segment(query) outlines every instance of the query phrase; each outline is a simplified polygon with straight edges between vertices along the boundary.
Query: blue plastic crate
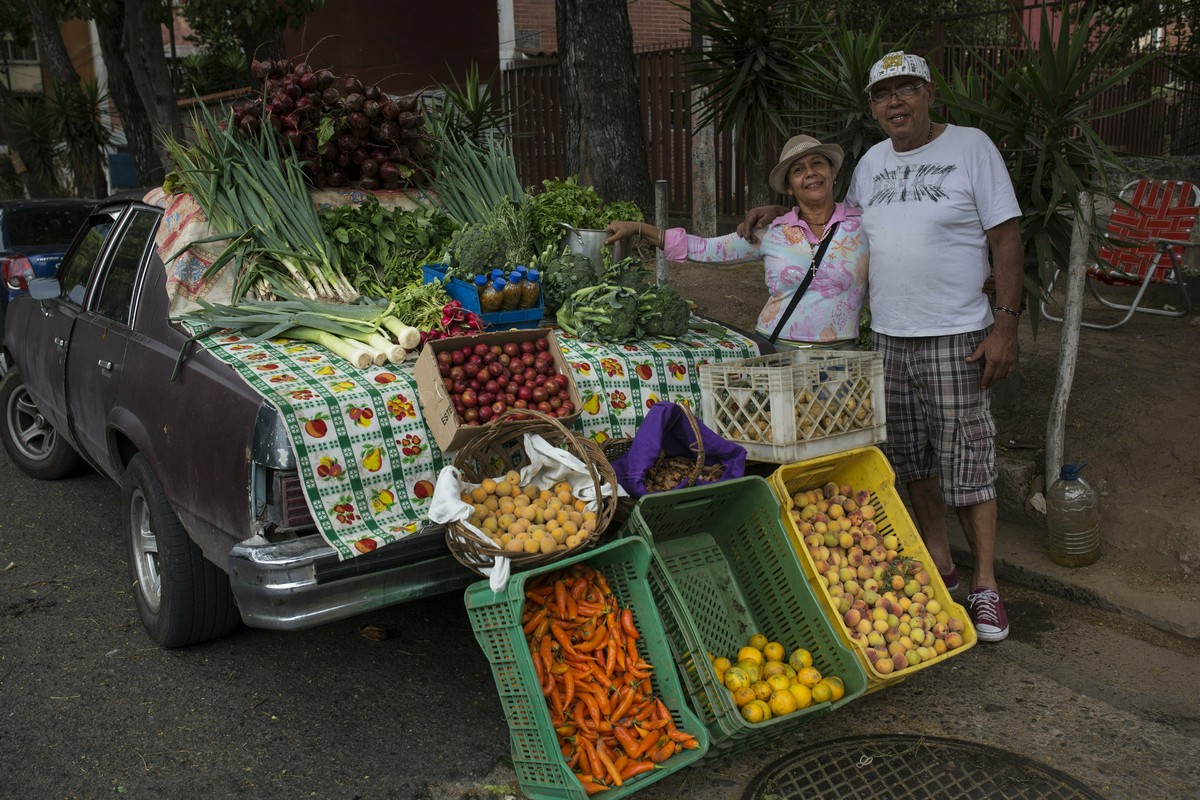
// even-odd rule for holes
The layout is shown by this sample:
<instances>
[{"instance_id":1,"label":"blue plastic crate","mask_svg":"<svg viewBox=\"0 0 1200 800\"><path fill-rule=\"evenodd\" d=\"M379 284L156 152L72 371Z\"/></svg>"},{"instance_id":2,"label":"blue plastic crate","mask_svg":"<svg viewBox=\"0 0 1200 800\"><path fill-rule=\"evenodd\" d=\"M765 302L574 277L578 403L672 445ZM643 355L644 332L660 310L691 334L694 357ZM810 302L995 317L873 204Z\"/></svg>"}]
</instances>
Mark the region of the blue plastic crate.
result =
<instances>
[{"instance_id":1,"label":"blue plastic crate","mask_svg":"<svg viewBox=\"0 0 1200 800\"><path fill-rule=\"evenodd\" d=\"M536 306L528 309L484 313L481 308L478 293L475 286L458 278L451 278L447 281L447 266L442 264L428 264L423 266L424 282L443 281L448 294L467 310L479 315L483 319L486 330L501 330L513 328L537 328L541 326L544 309L544 302L540 292Z\"/></svg>"}]
</instances>

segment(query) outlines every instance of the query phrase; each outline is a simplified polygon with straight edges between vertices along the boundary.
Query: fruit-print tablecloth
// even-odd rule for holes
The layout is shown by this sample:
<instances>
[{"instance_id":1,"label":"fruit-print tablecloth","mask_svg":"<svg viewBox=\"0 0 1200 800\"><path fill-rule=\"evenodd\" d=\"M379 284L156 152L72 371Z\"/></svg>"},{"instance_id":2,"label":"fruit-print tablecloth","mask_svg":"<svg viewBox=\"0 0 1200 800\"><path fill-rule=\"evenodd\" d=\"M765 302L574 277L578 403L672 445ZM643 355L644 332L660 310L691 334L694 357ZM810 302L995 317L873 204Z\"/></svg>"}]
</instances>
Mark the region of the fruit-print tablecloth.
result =
<instances>
[{"instance_id":1,"label":"fruit-print tablecloth","mask_svg":"<svg viewBox=\"0 0 1200 800\"><path fill-rule=\"evenodd\" d=\"M237 333L222 333L199 340L200 345L234 368L243 379L281 412L295 450L308 506L321 533L343 560L368 552L416 532L426 524L436 475L451 459L440 451L424 421L411 362L359 370L315 344L282 339L253 343ZM698 411L701 407L697 369L700 363L740 359L759 354L753 342L729 331L720 334L698 332L679 341L649 339L626 345L595 345L560 335L560 343L573 370L584 408L575 429L601 443L612 437L632 435L650 407L657 401L687 402Z\"/></svg>"}]
</instances>

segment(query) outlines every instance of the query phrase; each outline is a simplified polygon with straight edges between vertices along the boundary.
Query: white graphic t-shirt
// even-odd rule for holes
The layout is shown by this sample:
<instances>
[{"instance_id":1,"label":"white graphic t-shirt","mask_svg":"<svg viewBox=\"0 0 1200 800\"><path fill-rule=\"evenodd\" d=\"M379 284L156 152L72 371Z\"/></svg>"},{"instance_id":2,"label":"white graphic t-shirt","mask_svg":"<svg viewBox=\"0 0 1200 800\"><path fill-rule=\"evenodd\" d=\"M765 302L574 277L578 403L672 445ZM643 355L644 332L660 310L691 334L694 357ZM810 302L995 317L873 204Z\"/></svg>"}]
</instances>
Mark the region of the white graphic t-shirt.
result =
<instances>
[{"instance_id":1,"label":"white graphic t-shirt","mask_svg":"<svg viewBox=\"0 0 1200 800\"><path fill-rule=\"evenodd\" d=\"M994 143L979 129L949 125L941 135L926 146L898 154L888 139L872 147L856 166L845 203L863 209L862 223L871 247L869 286L872 330L889 335L906 337L947 335L983 329L994 321L988 299L981 290L990 272L987 230L1021 214L1007 169Z\"/></svg>"}]
</instances>

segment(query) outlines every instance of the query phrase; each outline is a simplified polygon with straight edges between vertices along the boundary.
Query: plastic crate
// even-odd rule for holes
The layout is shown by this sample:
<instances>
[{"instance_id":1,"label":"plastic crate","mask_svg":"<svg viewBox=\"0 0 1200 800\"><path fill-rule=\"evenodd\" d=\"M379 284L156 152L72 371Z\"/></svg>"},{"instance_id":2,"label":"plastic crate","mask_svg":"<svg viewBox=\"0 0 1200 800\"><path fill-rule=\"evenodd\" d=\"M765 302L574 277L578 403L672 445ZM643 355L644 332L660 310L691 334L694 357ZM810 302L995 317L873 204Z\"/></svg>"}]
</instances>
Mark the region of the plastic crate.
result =
<instances>
[{"instance_id":1,"label":"plastic crate","mask_svg":"<svg viewBox=\"0 0 1200 800\"><path fill-rule=\"evenodd\" d=\"M793 350L762 357L699 366L703 421L723 437L744 446L750 459L775 463L788 463L883 442L886 435L882 355L871 352Z\"/></svg>"},{"instance_id":2,"label":"plastic crate","mask_svg":"<svg viewBox=\"0 0 1200 800\"><path fill-rule=\"evenodd\" d=\"M424 282L442 281L451 298L458 301L467 310L480 316L487 330L500 330L514 328L540 328L544 310L544 302L540 291L536 306L528 309L484 313L481 308L478 292L475 286L459 278L451 278L447 280L447 266L440 264L428 264L422 266Z\"/></svg>"},{"instance_id":3,"label":"plastic crate","mask_svg":"<svg viewBox=\"0 0 1200 800\"><path fill-rule=\"evenodd\" d=\"M853 649L869 679L868 693L900 681L916 672L960 654L976 645L977 635L966 610L951 597L895 487L895 474L882 452L877 447L867 447L780 467L771 475L770 482L783 507L783 524L808 579L841 640ZM814 561L790 512L795 507L792 498L796 493L821 487L830 482L849 485L855 490L869 491L876 512L873 518L879 536L895 533L899 543L898 552L922 562L929 576L933 596L950 616L964 622L963 645L915 665L886 674L879 674L868 657L866 644L852 638L834 598L819 579Z\"/></svg>"},{"instance_id":4,"label":"plastic crate","mask_svg":"<svg viewBox=\"0 0 1200 800\"><path fill-rule=\"evenodd\" d=\"M593 796L603 798L621 798L701 760L710 745L704 725L688 707L647 576L652 554L644 542L637 539L618 539L587 552L544 566L513 574L501 594L493 593L485 580L467 588L464 601L475 636L489 661L509 727L513 762L522 792L533 800L565 798L583 800L588 796L562 756L520 622L525 602L524 586L531 578L583 561L601 572L622 606L631 608L640 632L639 648L653 668L652 689L671 713L677 727L695 736L700 747L677 753L653 770L625 781L623 785Z\"/></svg>"},{"instance_id":5,"label":"plastic crate","mask_svg":"<svg viewBox=\"0 0 1200 800\"><path fill-rule=\"evenodd\" d=\"M809 584L782 527L779 504L764 478L746 477L703 486L648 495L638 500L624 533L651 541L655 555L648 574L667 632L692 703L707 726L714 753L726 754L751 747L810 721L861 696L867 687L866 675L851 649L838 637ZM747 722L712 668L708 654L732 658L756 631L792 650L801 646L812 652L814 665L823 675L838 675L845 685L845 695L836 702L822 703L759 723Z\"/></svg>"}]
</instances>

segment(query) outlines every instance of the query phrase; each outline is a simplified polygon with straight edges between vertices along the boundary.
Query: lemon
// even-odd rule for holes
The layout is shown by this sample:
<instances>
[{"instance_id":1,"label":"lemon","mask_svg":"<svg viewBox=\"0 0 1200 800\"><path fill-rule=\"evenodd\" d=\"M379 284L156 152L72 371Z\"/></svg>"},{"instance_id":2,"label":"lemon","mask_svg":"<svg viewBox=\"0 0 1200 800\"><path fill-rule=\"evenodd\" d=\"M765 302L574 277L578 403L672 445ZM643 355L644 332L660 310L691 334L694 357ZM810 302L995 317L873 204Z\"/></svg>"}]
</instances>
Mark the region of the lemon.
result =
<instances>
[{"instance_id":1,"label":"lemon","mask_svg":"<svg viewBox=\"0 0 1200 800\"><path fill-rule=\"evenodd\" d=\"M767 681L759 681L752 684L751 687L754 691L757 699L766 701L775 690Z\"/></svg>"},{"instance_id":2,"label":"lemon","mask_svg":"<svg viewBox=\"0 0 1200 800\"><path fill-rule=\"evenodd\" d=\"M749 677L752 683L761 679L761 669L760 665L752 661L746 660L738 662L735 666L745 672Z\"/></svg>"},{"instance_id":3,"label":"lemon","mask_svg":"<svg viewBox=\"0 0 1200 800\"><path fill-rule=\"evenodd\" d=\"M765 660L763 653L760 649L752 646L748 646L740 649L737 654L737 659L739 662L744 661L752 661L760 666Z\"/></svg>"},{"instance_id":4,"label":"lemon","mask_svg":"<svg viewBox=\"0 0 1200 800\"><path fill-rule=\"evenodd\" d=\"M831 685L824 681L821 681L811 688L811 696L814 703L826 703L832 701L833 691Z\"/></svg>"},{"instance_id":5,"label":"lemon","mask_svg":"<svg viewBox=\"0 0 1200 800\"><path fill-rule=\"evenodd\" d=\"M737 689L750 686L752 682L749 676L745 671L737 667L732 667L724 672L724 684L727 689L731 691L736 691Z\"/></svg>"},{"instance_id":6,"label":"lemon","mask_svg":"<svg viewBox=\"0 0 1200 800\"><path fill-rule=\"evenodd\" d=\"M809 666L801 669L797 671L797 681L810 689L815 686L821 681L822 677L821 673L813 667Z\"/></svg>"},{"instance_id":7,"label":"lemon","mask_svg":"<svg viewBox=\"0 0 1200 800\"><path fill-rule=\"evenodd\" d=\"M760 633L756 633L751 636L748 641L749 646L761 652L769 642L768 638L764 635Z\"/></svg>"},{"instance_id":8,"label":"lemon","mask_svg":"<svg viewBox=\"0 0 1200 800\"><path fill-rule=\"evenodd\" d=\"M729 659L724 657L718 657L713 660L712 664L715 670L719 672L723 672L729 669L732 665Z\"/></svg>"},{"instance_id":9,"label":"lemon","mask_svg":"<svg viewBox=\"0 0 1200 800\"><path fill-rule=\"evenodd\" d=\"M769 661L777 661L782 662L786 652L782 644L778 642L769 642L762 648L764 657Z\"/></svg>"},{"instance_id":10,"label":"lemon","mask_svg":"<svg viewBox=\"0 0 1200 800\"><path fill-rule=\"evenodd\" d=\"M811 667L813 663L813 658L811 653L807 650L803 648L797 648L790 656L788 663L792 668L798 672L805 667Z\"/></svg>"},{"instance_id":11,"label":"lemon","mask_svg":"<svg viewBox=\"0 0 1200 800\"><path fill-rule=\"evenodd\" d=\"M806 708L812 704L812 697L810 689L802 684L797 683L791 685L788 691L792 694L796 701L796 705L797 709L801 709Z\"/></svg>"},{"instance_id":12,"label":"lemon","mask_svg":"<svg viewBox=\"0 0 1200 800\"><path fill-rule=\"evenodd\" d=\"M782 689L774 692L770 697L768 701L768 705L771 711L774 716L783 716L795 712L798 708L797 698L787 689Z\"/></svg>"},{"instance_id":13,"label":"lemon","mask_svg":"<svg viewBox=\"0 0 1200 800\"><path fill-rule=\"evenodd\" d=\"M780 690L785 690L791 685L791 681L784 675L774 675L767 678L766 681L771 687L777 691Z\"/></svg>"},{"instance_id":14,"label":"lemon","mask_svg":"<svg viewBox=\"0 0 1200 800\"><path fill-rule=\"evenodd\" d=\"M844 683L840 677L836 676L826 676L822 681L829 684L832 690L833 694L832 700L835 702L841 699L845 694L845 688Z\"/></svg>"},{"instance_id":15,"label":"lemon","mask_svg":"<svg viewBox=\"0 0 1200 800\"><path fill-rule=\"evenodd\" d=\"M739 709L742 708L750 702L757 699L755 692L748 686L737 689L732 694L732 699L734 703Z\"/></svg>"},{"instance_id":16,"label":"lemon","mask_svg":"<svg viewBox=\"0 0 1200 800\"><path fill-rule=\"evenodd\" d=\"M765 717L763 707L759 701L752 701L741 707L740 712L743 718L749 723L754 724L764 721Z\"/></svg>"},{"instance_id":17,"label":"lemon","mask_svg":"<svg viewBox=\"0 0 1200 800\"><path fill-rule=\"evenodd\" d=\"M761 672L765 679L775 675L785 675L788 666L777 660L770 660L764 663Z\"/></svg>"}]
</instances>

